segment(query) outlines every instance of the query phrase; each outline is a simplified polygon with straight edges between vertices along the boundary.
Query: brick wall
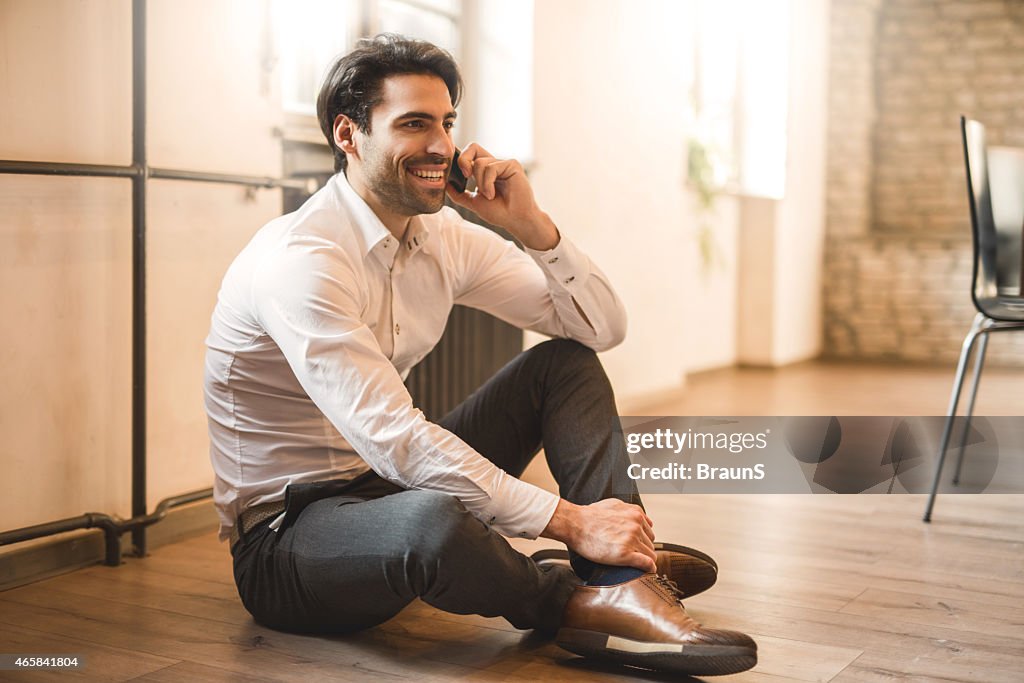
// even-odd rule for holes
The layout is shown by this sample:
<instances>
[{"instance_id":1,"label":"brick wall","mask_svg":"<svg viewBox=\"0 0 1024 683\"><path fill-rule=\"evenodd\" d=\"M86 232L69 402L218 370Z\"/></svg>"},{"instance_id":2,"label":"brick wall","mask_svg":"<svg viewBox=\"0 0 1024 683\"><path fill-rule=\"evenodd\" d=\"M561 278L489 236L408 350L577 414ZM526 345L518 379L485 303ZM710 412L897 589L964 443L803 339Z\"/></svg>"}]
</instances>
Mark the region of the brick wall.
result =
<instances>
[{"instance_id":1,"label":"brick wall","mask_svg":"<svg viewBox=\"0 0 1024 683\"><path fill-rule=\"evenodd\" d=\"M981 120L988 128L990 144L1024 146L1024 0L833 0L831 20L825 317L826 356L954 363L974 312L969 293L972 267L969 218L958 124L960 113ZM987 357L992 364L1024 365L1024 334L996 335Z\"/></svg>"}]
</instances>

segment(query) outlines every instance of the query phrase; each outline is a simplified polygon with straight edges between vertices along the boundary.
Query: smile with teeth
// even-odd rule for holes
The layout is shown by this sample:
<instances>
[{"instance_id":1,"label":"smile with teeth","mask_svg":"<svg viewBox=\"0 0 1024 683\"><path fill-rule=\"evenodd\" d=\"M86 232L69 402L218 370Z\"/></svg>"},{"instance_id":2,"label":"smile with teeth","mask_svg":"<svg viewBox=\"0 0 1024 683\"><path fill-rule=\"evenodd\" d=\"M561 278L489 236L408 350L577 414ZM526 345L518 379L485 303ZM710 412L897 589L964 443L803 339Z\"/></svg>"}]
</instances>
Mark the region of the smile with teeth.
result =
<instances>
[{"instance_id":1,"label":"smile with teeth","mask_svg":"<svg viewBox=\"0 0 1024 683\"><path fill-rule=\"evenodd\" d=\"M435 182L443 180L444 176L444 170L420 170L409 168L409 172L415 176L422 179Z\"/></svg>"}]
</instances>

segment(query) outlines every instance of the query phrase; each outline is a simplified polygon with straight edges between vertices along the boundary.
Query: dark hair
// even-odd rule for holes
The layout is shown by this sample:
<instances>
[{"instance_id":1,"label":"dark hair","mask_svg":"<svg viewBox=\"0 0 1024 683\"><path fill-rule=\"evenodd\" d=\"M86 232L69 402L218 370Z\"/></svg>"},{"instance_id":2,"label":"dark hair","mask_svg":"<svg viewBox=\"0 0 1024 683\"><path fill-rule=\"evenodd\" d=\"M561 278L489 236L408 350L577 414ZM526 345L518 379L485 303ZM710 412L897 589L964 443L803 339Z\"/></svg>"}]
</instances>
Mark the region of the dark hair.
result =
<instances>
[{"instance_id":1,"label":"dark hair","mask_svg":"<svg viewBox=\"0 0 1024 683\"><path fill-rule=\"evenodd\" d=\"M461 100L463 81L457 65L450 53L428 42L393 34L381 34L371 39L361 39L354 50L338 58L328 70L317 99L317 114L321 128L333 152L335 173L347 167L346 154L335 146L333 138L333 124L338 115L343 114L349 117L363 133L369 132L372 109L379 103L383 81L389 76L403 74L437 75L448 88L453 108Z\"/></svg>"}]
</instances>

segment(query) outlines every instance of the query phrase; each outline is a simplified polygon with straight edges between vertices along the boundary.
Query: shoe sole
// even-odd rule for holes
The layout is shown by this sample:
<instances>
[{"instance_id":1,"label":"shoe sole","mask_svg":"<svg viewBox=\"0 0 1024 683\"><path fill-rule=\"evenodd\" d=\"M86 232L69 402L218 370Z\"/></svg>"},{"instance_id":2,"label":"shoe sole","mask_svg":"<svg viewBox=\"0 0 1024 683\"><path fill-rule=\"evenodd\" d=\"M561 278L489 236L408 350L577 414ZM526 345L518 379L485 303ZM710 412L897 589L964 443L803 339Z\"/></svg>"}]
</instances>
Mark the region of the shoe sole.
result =
<instances>
[{"instance_id":1,"label":"shoe sole","mask_svg":"<svg viewBox=\"0 0 1024 683\"><path fill-rule=\"evenodd\" d=\"M718 566L714 559L700 551L689 547L668 543L654 542L654 550L675 553L671 558L668 576L683 588L687 597L704 592L715 584L717 580ZM569 556L567 550L557 549L543 549L530 556L534 561L540 564L548 562L568 562Z\"/></svg>"},{"instance_id":2,"label":"shoe sole","mask_svg":"<svg viewBox=\"0 0 1024 683\"><path fill-rule=\"evenodd\" d=\"M693 548L669 543L655 542L654 547L656 551L664 551L673 553L670 559L669 577L683 588L687 598L700 593L712 587L717 582L718 566L714 559L702 552ZM689 586L689 590L684 589Z\"/></svg>"},{"instance_id":3,"label":"shoe sole","mask_svg":"<svg viewBox=\"0 0 1024 683\"><path fill-rule=\"evenodd\" d=\"M726 675L746 671L757 664L757 648L738 646L660 643L637 641L598 632L563 627L557 632L556 643L562 648L582 656L642 668L698 676Z\"/></svg>"}]
</instances>

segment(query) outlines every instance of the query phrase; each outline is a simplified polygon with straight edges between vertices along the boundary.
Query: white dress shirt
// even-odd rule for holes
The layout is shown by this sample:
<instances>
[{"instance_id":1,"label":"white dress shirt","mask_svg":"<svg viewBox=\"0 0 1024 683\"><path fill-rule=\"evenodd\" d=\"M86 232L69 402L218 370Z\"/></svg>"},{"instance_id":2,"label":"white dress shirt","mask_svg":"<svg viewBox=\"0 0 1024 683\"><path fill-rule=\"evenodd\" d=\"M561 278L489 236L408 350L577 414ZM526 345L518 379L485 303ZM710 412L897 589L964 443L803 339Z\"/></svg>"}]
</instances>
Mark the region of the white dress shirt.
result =
<instances>
[{"instance_id":1,"label":"white dress shirt","mask_svg":"<svg viewBox=\"0 0 1024 683\"><path fill-rule=\"evenodd\" d=\"M604 275L565 237L548 252L524 251L489 230L466 221L450 208L412 218L403 243L396 239L339 173L296 212L277 218L260 229L227 270L219 293L207 342L204 390L215 476L214 499L221 520L220 539L228 538L239 514L248 507L282 499L289 484L356 476L370 469L403 488L441 491L457 497L474 515L504 535L537 538L551 519L559 497L507 474L448 431L426 419L414 406L402 379L438 343L454 303L480 309L518 327L576 340L598 351L616 345L625 334L625 310Z\"/></svg>"}]
</instances>

